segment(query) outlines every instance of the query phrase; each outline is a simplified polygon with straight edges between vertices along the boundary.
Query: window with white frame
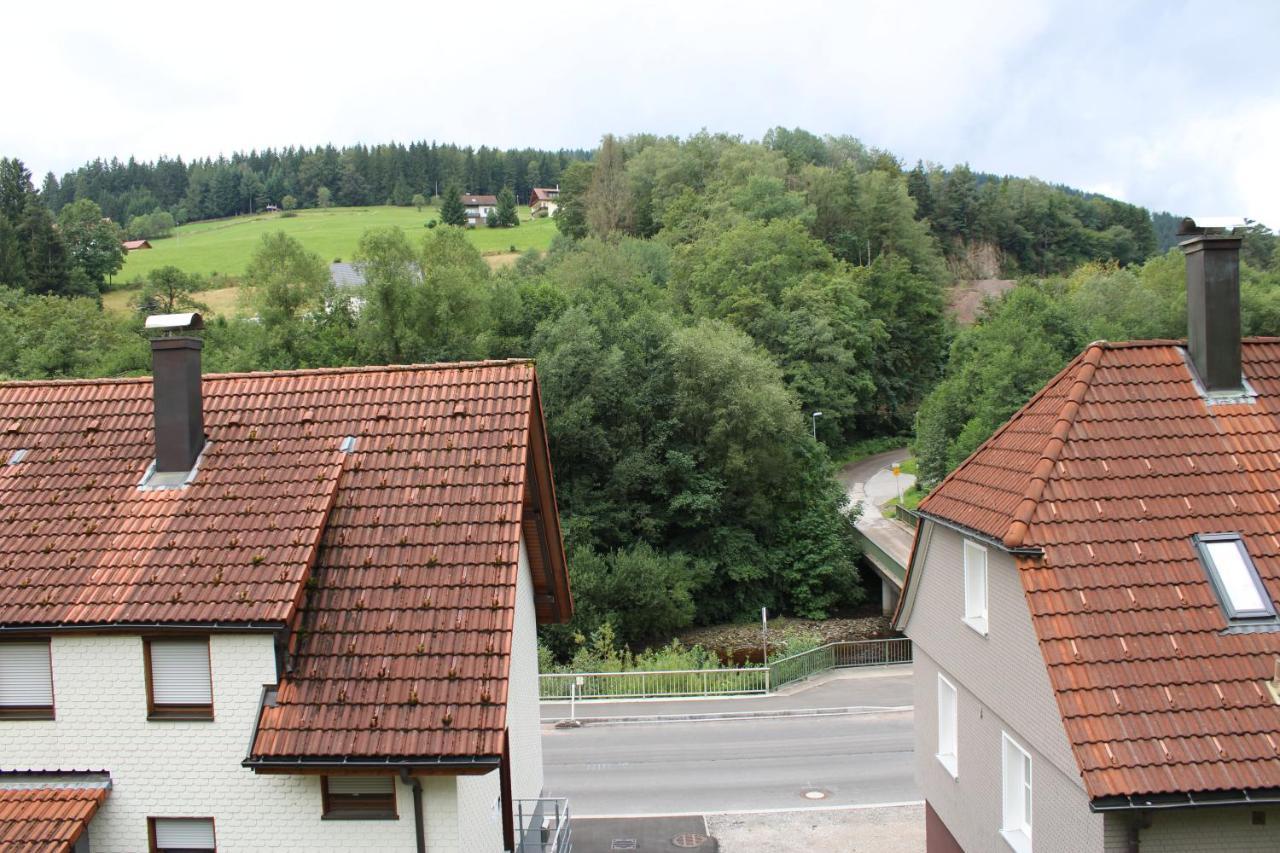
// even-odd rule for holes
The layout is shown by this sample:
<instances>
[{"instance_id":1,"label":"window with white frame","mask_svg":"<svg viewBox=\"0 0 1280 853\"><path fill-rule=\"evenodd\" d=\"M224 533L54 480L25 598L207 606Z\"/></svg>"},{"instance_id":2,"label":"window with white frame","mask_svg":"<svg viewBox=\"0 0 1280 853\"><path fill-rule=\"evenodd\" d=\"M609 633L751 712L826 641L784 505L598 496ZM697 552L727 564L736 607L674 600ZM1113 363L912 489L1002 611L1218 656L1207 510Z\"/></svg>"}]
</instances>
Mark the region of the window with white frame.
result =
<instances>
[{"instance_id":1,"label":"window with white frame","mask_svg":"<svg viewBox=\"0 0 1280 853\"><path fill-rule=\"evenodd\" d=\"M937 687L937 750L936 757L953 777L958 777L957 745L958 699L956 687L939 673Z\"/></svg>"},{"instance_id":2,"label":"window with white frame","mask_svg":"<svg viewBox=\"0 0 1280 853\"><path fill-rule=\"evenodd\" d=\"M984 635L988 632L988 586L987 553L985 548L966 539L963 547L964 569L964 622Z\"/></svg>"},{"instance_id":3,"label":"window with white frame","mask_svg":"<svg viewBox=\"0 0 1280 853\"><path fill-rule=\"evenodd\" d=\"M0 718L39 719L53 719L54 711L51 665L51 648L49 639L9 641L0 643Z\"/></svg>"},{"instance_id":4,"label":"window with white frame","mask_svg":"<svg viewBox=\"0 0 1280 853\"><path fill-rule=\"evenodd\" d=\"M1002 835L1014 850L1023 853L1031 852L1032 826L1032 764L1030 754L1020 746L1006 733L1002 733L1002 780L1003 784Z\"/></svg>"},{"instance_id":5,"label":"window with white frame","mask_svg":"<svg viewBox=\"0 0 1280 853\"><path fill-rule=\"evenodd\" d=\"M211 719L213 713L208 637L195 638L152 638L145 641L144 650L147 673L148 699L149 718Z\"/></svg>"},{"instance_id":6,"label":"window with white frame","mask_svg":"<svg viewBox=\"0 0 1280 853\"><path fill-rule=\"evenodd\" d=\"M214 822L212 818L167 818L155 817L149 819L150 853L216 853Z\"/></svg>"}]
</instances>

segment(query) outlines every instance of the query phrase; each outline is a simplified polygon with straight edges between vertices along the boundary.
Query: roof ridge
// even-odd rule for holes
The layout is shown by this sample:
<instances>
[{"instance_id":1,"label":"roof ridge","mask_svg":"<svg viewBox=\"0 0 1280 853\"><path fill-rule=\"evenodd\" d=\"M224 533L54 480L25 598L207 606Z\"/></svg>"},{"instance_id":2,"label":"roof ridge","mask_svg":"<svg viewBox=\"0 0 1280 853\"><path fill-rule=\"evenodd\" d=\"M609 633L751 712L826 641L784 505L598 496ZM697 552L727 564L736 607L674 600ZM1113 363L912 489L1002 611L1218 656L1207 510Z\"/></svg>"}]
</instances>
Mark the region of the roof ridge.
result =
<instances>
[{"instance_id":1,"label":"roof ridge","mask_svg":"<svg viewBox=\"0 0 1280 853\"><path fill-rule=\"evenodd\" d=\"M1073 370L1088 349L1087 348L1067 363L1020 407L1012 414L984 441L956 466L923 497L918 509L928 512L927 504L932 496L941 492L945 486L992 443L998 439L1024 413L1043 397L1065 376Z\"/></svg>"},{"instance_id":2,"label":"roof ridge","mask_svg":"<svg viewBox=\"0 0 1280 853\"><path fill-rule=\"evenodd\" d=\"M1032 519L1079 412L1081 404L1090 388L1104 349L1109 347L1106 342L1095 342L1077 359L1079 363L1071 386L1038 461L1032 471L1028 486L1013 515L1013 519L1002 541L1006 548L1013 549L1022 547Z\"/></svg>"},{"instance_id":3,"label":"roof ridge","mask_svg":"<svg viewBox=\"0 0 1280 853\"><path fill-rule=\"evenodd\" d=\"M509 366L536 363L532 357L456 362L443 362L395 365L363 365L267 371L254 371L204 374L203 379L225 379L333 375L384 372L399 372L460 369ZM0 388L21 387L127 384L152 381L152 375L124 377L18 380L0 382Z\"/></svg>"}]
</instances>

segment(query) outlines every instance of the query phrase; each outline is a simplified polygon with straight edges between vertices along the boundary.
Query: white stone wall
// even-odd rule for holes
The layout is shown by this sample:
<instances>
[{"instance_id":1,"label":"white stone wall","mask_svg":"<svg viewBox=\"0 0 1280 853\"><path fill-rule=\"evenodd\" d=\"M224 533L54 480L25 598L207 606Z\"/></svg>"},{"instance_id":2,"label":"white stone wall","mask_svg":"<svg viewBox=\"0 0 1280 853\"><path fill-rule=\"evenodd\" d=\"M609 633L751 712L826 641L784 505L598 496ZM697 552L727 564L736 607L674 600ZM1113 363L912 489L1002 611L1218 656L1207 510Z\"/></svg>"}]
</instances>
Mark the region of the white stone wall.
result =
<instances>
[{"instance_id":1,"label":"white stone wall","mask_svg":"<svg viewBox=\"0 0 1280 853\"><path fill-rule=\"evenodd\" d=\"M493 771L483 776L460 776L457 780L457 791L458 825L460 837L459 850L463 853L500 853L503 849L500 772Z\"/></svg>"},{"instance_id":2,"label":"white stone wall","mask_svg":"<svg viewBox=\"0 0 1280 853\"><path fill-rule=\"evenodd\" d=\"M55 635L51 641L56 720L50 721L0 721L0 769L98 769L110 771L114 788L89 828L93 853L136 853L147 849L147 817L214 817L219 851L303 850L320 851L415 850L412 791L397 781L398 821L323 821L319 776L258 775L240 765L250 747L262 685L276 682L272 637L265 634L244 635L214 634L210 640L215 719L210 722L148 721L142 643L138 636ZM423 778L428 844L432 853L461 850L456 785L453 777Z\"/></svg>"}]
</instances>

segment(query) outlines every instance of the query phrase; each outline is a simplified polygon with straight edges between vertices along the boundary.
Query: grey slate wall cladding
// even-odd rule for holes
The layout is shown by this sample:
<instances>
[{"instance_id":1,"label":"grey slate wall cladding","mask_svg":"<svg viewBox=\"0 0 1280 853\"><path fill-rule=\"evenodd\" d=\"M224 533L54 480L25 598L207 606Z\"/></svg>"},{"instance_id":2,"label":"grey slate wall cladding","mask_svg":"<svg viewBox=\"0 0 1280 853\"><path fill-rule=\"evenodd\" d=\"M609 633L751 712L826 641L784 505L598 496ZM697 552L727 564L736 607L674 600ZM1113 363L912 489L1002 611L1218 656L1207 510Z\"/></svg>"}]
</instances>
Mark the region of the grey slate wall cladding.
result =
<instances>
[{"instance_id":1,"label":"grey slate wall cladding","mask_svg":"<svg viewBox=\"0 0 1280 853\"><path fill-rule=\"evenodd\" d=\"M968 852L1010 850L998 833L1001 821L1001 732L1007 731L1031 752L1033 764L1033 844L1036 851L1103 851L1103 817L1091 812L1048 679L1016 569L1011 556L988 547L989 633L985 638L964 623L963 535L928 521L932 529L927 551L919 557L923 569L907 631L915 647L915 719L917 780L924 795L959 842ZM936 758L936 684L939 670L957 687L959 698L958 743L959 780L953 779Z\"/></svg>"}]
</instances>

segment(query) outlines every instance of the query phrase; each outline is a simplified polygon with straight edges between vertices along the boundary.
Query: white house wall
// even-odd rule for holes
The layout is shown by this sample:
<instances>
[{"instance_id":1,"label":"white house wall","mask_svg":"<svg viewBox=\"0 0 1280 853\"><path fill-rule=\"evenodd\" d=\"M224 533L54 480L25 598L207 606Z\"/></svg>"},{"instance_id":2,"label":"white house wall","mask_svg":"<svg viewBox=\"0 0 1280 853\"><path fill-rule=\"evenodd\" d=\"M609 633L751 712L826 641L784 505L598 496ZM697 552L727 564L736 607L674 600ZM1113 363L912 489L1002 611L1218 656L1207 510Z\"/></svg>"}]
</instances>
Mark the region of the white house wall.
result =
<instances>
[{"instance_id":1,"label":"white house wall","mask_svg":"<svg viewBox=\"0 0 1280 853\"><path fill-rule=\"evenodd\" d=\"M213 817L219 852L274 850L339 851L414 851L414 816L411 789L396 781L398 821L323 821L319 776L259 775L241 766L253 734L262 686L276 682L273 641L269 635L214 634L209 641L215 718L212 722L148 721L142 641L138 636L54 635L51 645L56 720L50 721L0 720L0 769L36 770L89 769L110 771L114 787L88 829L93 853L136 853L147 850L147 817ZM460 851L459 816L454 777L423 777L428 849L435 853Z\"/></svg>"}]
</instances>

